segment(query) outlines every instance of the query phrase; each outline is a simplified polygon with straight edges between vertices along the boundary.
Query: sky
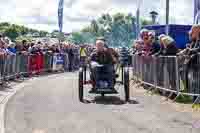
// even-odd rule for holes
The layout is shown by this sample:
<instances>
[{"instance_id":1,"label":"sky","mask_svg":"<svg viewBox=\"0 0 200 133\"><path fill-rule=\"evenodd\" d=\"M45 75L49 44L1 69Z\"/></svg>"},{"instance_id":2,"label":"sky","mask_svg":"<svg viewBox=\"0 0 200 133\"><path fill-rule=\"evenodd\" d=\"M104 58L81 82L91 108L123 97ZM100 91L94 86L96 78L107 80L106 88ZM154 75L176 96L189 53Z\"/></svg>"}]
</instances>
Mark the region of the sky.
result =
<instances>
[{"instance_id":1,"label":"sky","mask_svg":"<svg viewBox=\"0 0 200 133\"><path fill-rule=\"evenodd\" d=\"M58 28L57 12L59 0L0 0L0 22L8 22L23 25L40 30L45 30L49 32ZM99 17L103 13L108 13L113 14L118 12L127 13L131 13L135 16L138 1L142 1L142 0L64 0L64 10L63 31L68 32L77 31L84 27L88 25L92 19ZM193 0L170 0L170 24L192 24L193 20ZM165 21L165 0L143 0L141 5L141 16L148 19L150 18L149 14L153 9L159 13L158 21L163 25Z\"/></svg>"}]
</instances>

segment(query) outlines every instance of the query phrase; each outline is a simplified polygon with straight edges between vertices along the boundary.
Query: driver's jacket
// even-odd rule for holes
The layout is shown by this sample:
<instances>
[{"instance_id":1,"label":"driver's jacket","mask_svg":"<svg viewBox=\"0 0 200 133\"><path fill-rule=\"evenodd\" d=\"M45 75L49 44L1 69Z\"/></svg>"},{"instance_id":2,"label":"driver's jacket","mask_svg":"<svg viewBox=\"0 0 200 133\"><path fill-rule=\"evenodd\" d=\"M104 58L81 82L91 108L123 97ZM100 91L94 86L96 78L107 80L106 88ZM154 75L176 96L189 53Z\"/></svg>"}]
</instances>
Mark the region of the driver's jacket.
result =
<instances>
[{"instance_id":1,"label":"driver's jacket","mask_svg":"<svg viewBox=\"0 0 200 133\"><path fill-rule=\"evenodd\" d=\"M91 59L89 60L94 61L100 64L106 65L110 65L114 64L114 63L111 53L108 52L108 51L98 52L96 51L91 54Z\"/></svg>"}]
</instances>

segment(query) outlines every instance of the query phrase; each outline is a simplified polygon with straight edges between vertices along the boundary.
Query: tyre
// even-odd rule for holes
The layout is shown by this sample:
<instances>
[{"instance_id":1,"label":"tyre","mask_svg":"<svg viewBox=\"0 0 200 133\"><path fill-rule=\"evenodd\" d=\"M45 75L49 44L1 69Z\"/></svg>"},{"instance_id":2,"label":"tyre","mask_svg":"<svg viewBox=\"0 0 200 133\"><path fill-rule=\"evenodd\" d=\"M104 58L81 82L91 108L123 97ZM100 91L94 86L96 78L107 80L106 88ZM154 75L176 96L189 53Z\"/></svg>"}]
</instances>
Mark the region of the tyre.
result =
<instances>
[{"instance_id":1,"label":"tyre","mask_svg":"<svg viewBox=\"0 0 200 133\"><path fill-rule=\"evenodd\" d=\"M124 75L123 73L124 81L124 85L125 97L125 101L128 102L130 98L130 94L128 93L130 93L129 88L129 70L127 66L124 70Z\"/></svg>"},{"instance_id":2,"label":"tyre","mask_svg":"<svg viewBox=\"0 0 200 133\"><path fill-rule=\"evenodd\" d=\"M78 82L79 86L79 101L82 102L83 102L83 101L84 93L83 95L84 91L83 93L84 86L84 84L83 81L84 83L83 76L83 70L84 69L80 68L79 73L79 84Z\"/></svg>"}]
</instances>

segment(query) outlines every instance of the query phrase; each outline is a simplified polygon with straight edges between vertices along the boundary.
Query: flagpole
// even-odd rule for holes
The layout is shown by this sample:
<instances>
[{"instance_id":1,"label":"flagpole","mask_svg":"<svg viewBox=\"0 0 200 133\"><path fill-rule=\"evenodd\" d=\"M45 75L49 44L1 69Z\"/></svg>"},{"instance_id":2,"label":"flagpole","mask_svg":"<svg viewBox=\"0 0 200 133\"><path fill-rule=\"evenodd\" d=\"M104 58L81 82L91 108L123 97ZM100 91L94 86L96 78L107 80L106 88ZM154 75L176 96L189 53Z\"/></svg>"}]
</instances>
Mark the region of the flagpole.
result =
<instances>
[{"instance_id":1,"label":"flagpole","mask_svg":"<svg viewBox=\"0 0 200 133\"><path fill-rule=\"evenodd\" d=\"M136 38L139 39L140 25L140 7L142 3L142 0L138 0L138 4L136 12L136 24L137 22L136 27Z\"/></svg>"},{"instance_id":2,"label":"flagpole","mask_svg":"<svg viewBox=\"0 0 200 133\"><path fill-rule=\"evenodd\" d=\"M170 5L170 1L168 0L166 0L166 33L168 36L169 32L169 15Z\"/></svg>"},{"instance_id":3,"label":"flagpole","mask_svg":"<svg viewBox=\"0 0 200 133\"><path fill-rule=\"evenodd\" d=\"M59 0L58 11L58 18L59 32L59 39L58 37L59 43L59 48L61 44L61 38L63 26L63 10L64 4L64 0Z\"/></svg>"},{"instance_id":4,"label":"flagpole","mask_svg":"<svg viewBox=\"0 0 200 133\"><path fill-rule=\"evenodd\" d=\"M193 19L194 23L193 21L194 24L198 24L200 16L200 1L198 0L194 0L194 21Z\"/></svg>"}]
</instances>

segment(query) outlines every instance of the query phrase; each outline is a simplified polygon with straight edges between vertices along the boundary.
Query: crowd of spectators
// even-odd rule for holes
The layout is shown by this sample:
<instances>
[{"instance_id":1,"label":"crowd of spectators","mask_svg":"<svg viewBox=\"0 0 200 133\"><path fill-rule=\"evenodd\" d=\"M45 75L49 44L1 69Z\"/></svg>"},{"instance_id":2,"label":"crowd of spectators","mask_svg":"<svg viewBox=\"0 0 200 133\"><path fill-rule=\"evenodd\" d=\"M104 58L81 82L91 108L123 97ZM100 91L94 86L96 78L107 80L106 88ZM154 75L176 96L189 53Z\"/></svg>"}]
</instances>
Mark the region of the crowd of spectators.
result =
<instances>
[{"instance_id":1,"label":"crowd of spectators","mask_svg":"<svg viewBox=\"0 0 200 133\"><path fill-rule=\"evenodd\" d=\"M142 56L157 56L161 55L163 56L176 55L178 52L178 48L177 50L175 42L173 38L167 35L163 34L157 37L154 31L150 31L146 29L142 29L140 35L140 39L135 41L133 47L133 54L139 55Z\"/></svg>"},{"instance_id":2,"label":"crowd of spectators","mask_svg":"<svg viewBox=\"0 0 200 133\"><path fill-rule=\"evenodd\" d=\"M52 42L34 41L30 41L24 40L15 42L15 43L10 40L9 38L5 37L1 34L0 35L0 57L2 61L4 59L2 58L10 55L25 54L25 55L30 54L35 54L39 53L43 54L45 53L52 54L52 55L57 53L66 54L67 54L68 62L68 67L69 71L74 71L78 69L80 65L80 55L83 48L85 51L86 56L89 56L95 48L94 45L88 44L81 44L77 45L72 43L66 42L59 43L57 42Z\"/></svg>"},{"instance_id":3,"label":"crowd of spectators","mask_svg":"<svg viewBox=\"0 0 200 133\"><path fill-rule=\"evenodd\" d=\"M157 37L155 33L156 32L145 29L141 30L140 37L140 39L139 39L134 42L132 54L146 57L152 56L150 57L154 57L163 56L161 57L170 56L175 56L177 57L173 59L178 59L178 66L182 80L186 82L185 87L189 89L188 82L191 79L188 79L188 73L190 70L197 71L199 70L198 55L200 51L200 25L193 25L191 29L188 33L190 40L185 49L178 49L176 43L174 39L168 35L162 34L158 36ZM167 69L169 75L170 75L169 81L171 88L171 89L176 88L176 78L175 80L176 75L174 75L176 71L175 66L176 62L173 60L167 57L168 59L161 62L158 61L156 65L158 71L156 73L159 75L155 75L159 78L158 83L159 85L161 81L164 82L162 69L164 68L165 64ZM146 64L147 71L151 70L148 67L149 67L148 63L151 63L152 60L144 60L143 64ZM142 79L145 80L150 80L148 79Z\"/></svg>"},{"instance_id":4,"label":"crowd of spectators","mask_svg":"<svg viewBox=\"0 0 200 133\"><path fill-rule=\"evenodd\" d=\"M23 40L20 42L16 42L14 43L9 40L9 38L3 37L1 34L0 36L0 57L2 61L4 57L6 57L11 55L26 54L24 55L32 54L36 54L40 53L42 54L46 53L51 54L66 54L68 55L69 65L69 71L73 71L78 69L79 51L79 46L73 44L67 43L45 43L40 41L36 42L36 41L29 42L25 40Z\"/></svg>"},{"instance_id":5,"label":"crowd of spectators","mask_svg":"<svg viewBox=\"0 0 200 133\"><path fill-rule=\"evenodd\" d=\"M140 35L140 39L139 39L134 42L133 49L133 54L144 56L160 56L158 55L166 56L170 56L191 55L200 52L199 37L200 39L200 25L193 25L189 33L190 42L187 44L185 49L184 50L176 48L176 43L174 39L168 35L162 34L158 36L156 36L155 32L150 30L144 29L142 29Z\"/></svg>"}]
</instances>

